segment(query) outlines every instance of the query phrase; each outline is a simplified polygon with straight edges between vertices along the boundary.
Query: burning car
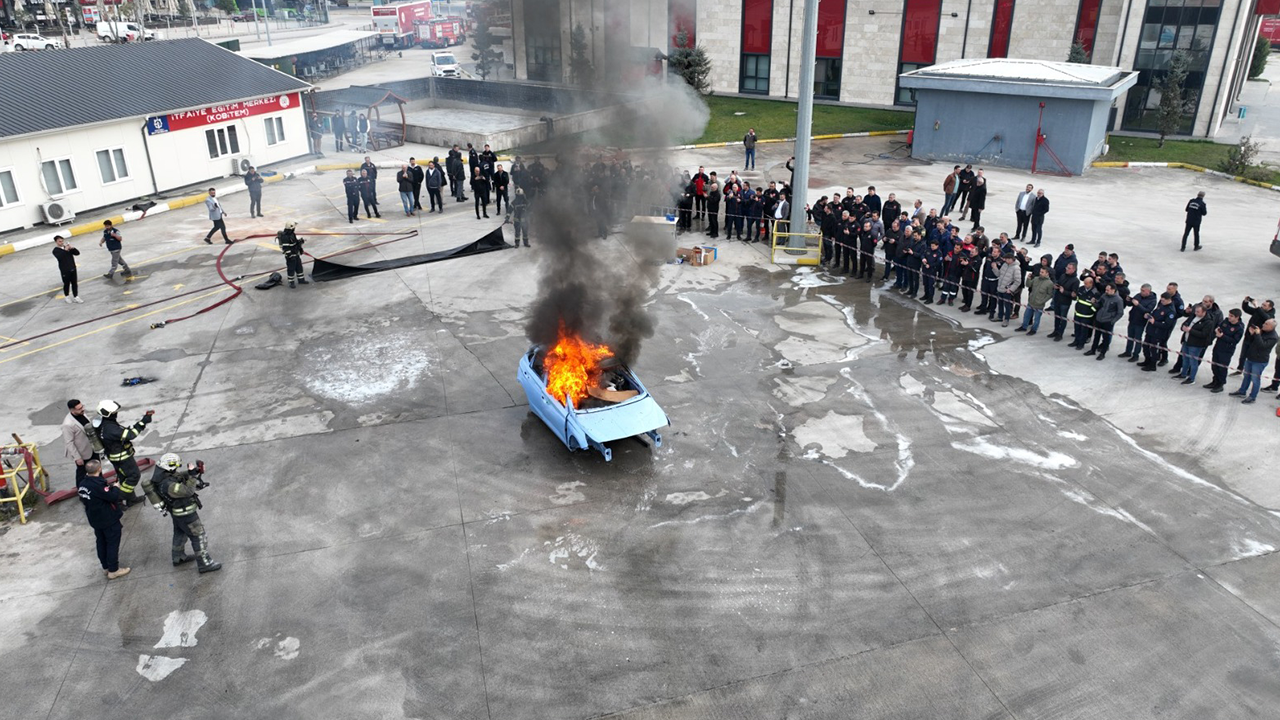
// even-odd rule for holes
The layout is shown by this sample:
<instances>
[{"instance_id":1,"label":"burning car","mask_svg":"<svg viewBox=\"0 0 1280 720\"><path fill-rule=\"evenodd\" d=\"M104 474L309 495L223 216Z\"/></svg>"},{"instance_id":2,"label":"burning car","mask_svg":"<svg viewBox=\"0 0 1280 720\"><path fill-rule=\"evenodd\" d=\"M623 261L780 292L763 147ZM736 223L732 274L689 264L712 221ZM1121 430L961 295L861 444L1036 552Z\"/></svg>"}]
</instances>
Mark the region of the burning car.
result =
<instances>
[{"instance_id":1,"label":"burning car","mask_svg":"<svg viewBox=\"0 0 1280 720\"><path fill-rule=\"evenodd\" d=\"M634 436L646 436L658 447L662 446L658 429L669 425L668 418L640 381L605 345L598 345L561 333L556 345L549 351L542 345L533 345L519 361L518 379L525 390L530 408L571 450L596 449L609 462L613 452L604 443Z\"/></svg>"}]
</instances>

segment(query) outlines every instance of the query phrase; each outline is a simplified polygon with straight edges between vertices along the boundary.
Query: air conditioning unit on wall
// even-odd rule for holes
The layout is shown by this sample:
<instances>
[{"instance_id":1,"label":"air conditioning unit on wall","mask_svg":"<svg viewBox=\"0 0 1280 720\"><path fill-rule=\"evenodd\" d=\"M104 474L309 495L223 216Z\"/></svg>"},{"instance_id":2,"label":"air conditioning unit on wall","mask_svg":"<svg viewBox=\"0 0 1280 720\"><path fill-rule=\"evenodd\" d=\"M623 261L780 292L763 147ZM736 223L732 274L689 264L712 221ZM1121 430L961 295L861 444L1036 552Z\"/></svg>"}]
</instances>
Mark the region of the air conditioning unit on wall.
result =
<instances>
[{"instance_id":1,"label":"air conditioning unit on wall","mask_svg":"<svg viewBox=\"0 0 1280 720\"><path fill-rule=\"evenodd\" d=\"M249 168L253 167L253 163L247 158L237 157L232 159L232 169L231 173L234 175L243 175L247 173Z\"/></svg>"},{"instance_id":2,"label":"air conditioning unit on wall","mask_svg":"<svg viewBox=\"0 0 1280 720\"><path fill-rule=\"evenodd\" d=\"M73 221L76 215L66 207L62 202L56 201L51 201L41 205L45 222L49 224L61 225Z\"/></svg>"}]
</instances>

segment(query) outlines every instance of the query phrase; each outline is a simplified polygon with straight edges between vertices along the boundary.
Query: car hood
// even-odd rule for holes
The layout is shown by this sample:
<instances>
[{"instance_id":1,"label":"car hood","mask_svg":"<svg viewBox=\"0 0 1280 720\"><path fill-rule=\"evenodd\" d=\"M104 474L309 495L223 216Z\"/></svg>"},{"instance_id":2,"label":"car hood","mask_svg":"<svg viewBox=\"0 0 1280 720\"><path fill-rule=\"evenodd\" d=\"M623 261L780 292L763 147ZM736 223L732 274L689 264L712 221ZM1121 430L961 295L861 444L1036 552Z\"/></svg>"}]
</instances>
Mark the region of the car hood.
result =
<instances>
[{"instance_id":1,"label":"car hood","mask_svg":"<svg viewBox=\"0 0 1280 720\"><path fill-rule=\"evenodd\" d=\"M668 418L653 398L647 392L625 402L603 408L574 412L574 417L577 422L590 437L598 442L607 442L642 434L669 425Z\"/></svg>"}]
</instances>

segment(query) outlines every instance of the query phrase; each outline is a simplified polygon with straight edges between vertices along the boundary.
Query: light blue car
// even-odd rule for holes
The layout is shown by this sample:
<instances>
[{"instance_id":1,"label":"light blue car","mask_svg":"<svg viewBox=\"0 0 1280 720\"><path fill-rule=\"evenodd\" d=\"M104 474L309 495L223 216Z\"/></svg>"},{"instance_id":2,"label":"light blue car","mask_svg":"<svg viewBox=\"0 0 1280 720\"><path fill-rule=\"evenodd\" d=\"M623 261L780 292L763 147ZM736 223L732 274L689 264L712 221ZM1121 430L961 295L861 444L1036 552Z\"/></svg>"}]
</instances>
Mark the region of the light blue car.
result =
<instances>
[{"instance_id":1,"label":"light blue car","mask_svg":"<svg viewBox=\"0 0 1280 720\"><path fill-rule=\"evenodd\" d=\"M524 388L530 408L571 451L596 449L610 462L613 452L604 443L636 436L647 436L655 447L661 447L662 440L658 430L669 425L669 419L633 373L620 363L608 369L616 390L635 390L637 395L616 403L589 398L577 409L571 399L567 405L547 391L545 370L542 363L545 348L535 345L520 359L517 379Z\"/></svg>"}]
</instances>

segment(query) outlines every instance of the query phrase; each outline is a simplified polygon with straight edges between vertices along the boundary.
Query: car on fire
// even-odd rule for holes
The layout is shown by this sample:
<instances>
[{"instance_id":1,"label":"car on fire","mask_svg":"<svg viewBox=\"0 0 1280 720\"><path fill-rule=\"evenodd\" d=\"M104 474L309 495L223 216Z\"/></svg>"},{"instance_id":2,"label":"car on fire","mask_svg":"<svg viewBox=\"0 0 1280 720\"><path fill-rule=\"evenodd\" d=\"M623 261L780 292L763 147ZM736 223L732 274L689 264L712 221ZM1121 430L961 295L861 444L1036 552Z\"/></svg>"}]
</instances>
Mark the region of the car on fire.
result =
<instances>
[{"instance_id":1,"label":"car on fire","mask_svg":"<svg viewBox=\"0 0 1280 720\"><path fill-rule=\"evenodd\" d=\"M612 451L605 443L627 438L650 438L654 447L661 447L662 439L658 430L669 425L669 419L636 376L623 364L611 356L604 357L591 369L582 392L558 394L549 389L547 354L545 346L534 345L521 357L518 370L518 380L524 389L531 409L571 451L593 449L601 453L606 461L612 461Z\"/></svg>"}]
</instances>

